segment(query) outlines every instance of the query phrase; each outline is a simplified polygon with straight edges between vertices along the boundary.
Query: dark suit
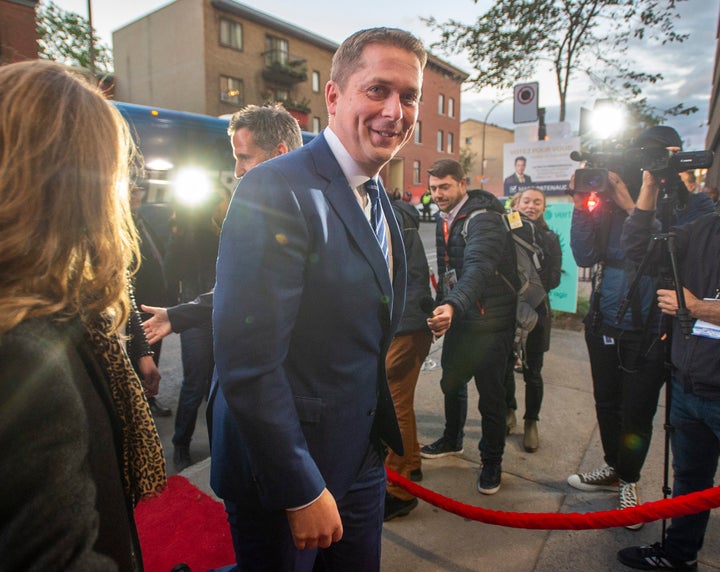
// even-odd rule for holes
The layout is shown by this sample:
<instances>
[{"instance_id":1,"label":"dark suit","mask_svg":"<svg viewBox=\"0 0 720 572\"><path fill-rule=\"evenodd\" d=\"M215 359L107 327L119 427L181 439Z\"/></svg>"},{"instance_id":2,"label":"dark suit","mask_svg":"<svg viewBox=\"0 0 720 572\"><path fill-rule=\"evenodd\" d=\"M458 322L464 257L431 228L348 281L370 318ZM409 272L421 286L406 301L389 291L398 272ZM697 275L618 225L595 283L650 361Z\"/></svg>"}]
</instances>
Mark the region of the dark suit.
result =
<instances>
[{"instance_id":1,"label":"dark suit","mask_svg":"<svg viewBox=\"0 0 720 572\"><path fill-rule=\"evenodd\" d=\"M527 175L523 175L524 181L520 184L519 178L516 172L514 172L504 180L504 193L507 197L507 195L514 194L520 190L518 185L527 185L532 182L531 177Z\"/></svg>"},{"instance_id":2,"label":"dark suit","mask_svg":"<svg viewBox=\"0 0 720 572\"><path fill-rule=\"evenodd\" d=\"M342 544L355 533L361 538L381 527L382 491L375 498L380 520L360 523L359 531L348 531L346 520L352 510L342 501L370 464L382 472L382 459L377 457L379 438L400 453L402 445L385 372L385 354L403 311L406 277L406 267L401 235L386 193L380 195L392 242L394 276L392 282L375 236L322 133L304 148L259 165L244 176L233 197L221 235L213 313L217 374L212 391L212 487L221 498L234 504L241 529L258 530L266 519L287 525L284 510L313 502L326 486L338 502L345 533ZM365 550L379 550L379 532L374 546L364 546ZM281 552L285 544L275 538L276 552Z\"/></svg>"}]
</instances>

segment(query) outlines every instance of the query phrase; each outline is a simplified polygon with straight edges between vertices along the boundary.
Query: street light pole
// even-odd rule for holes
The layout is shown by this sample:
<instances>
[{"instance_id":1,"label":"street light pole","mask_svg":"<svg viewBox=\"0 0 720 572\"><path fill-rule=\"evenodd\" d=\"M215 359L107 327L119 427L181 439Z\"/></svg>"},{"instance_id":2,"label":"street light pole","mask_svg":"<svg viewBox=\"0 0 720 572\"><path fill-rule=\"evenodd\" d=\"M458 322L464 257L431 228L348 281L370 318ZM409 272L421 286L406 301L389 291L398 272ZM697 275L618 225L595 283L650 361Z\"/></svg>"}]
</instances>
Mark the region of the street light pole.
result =
<instances>
[{"instance_id":1,"label":"street light pole","mask_svg":"<svg viewBox=\"0 0 720 572\"><path fill-rule=\"evenodd\" d=\"M487 122L490 115L495 108L501 103L511 98L509 96L501 99L494 103L490 108L487 113L483 122L481 156L481 189L484 189L485 167L485 152L486 132Z\"/></svg>"},{"instance_id":2,"label":"street light pole","mask_svg":"<svg viewBox=\"0 0 720 572\"><path fill-rule=\"evenodd\" d=\"M93 30L92 11L91 4L91 0L87 0L88 26L89 24L89 50L88 54L89 64L89 70L95 80L95 50Z\"/></svg>"}]
</instances>

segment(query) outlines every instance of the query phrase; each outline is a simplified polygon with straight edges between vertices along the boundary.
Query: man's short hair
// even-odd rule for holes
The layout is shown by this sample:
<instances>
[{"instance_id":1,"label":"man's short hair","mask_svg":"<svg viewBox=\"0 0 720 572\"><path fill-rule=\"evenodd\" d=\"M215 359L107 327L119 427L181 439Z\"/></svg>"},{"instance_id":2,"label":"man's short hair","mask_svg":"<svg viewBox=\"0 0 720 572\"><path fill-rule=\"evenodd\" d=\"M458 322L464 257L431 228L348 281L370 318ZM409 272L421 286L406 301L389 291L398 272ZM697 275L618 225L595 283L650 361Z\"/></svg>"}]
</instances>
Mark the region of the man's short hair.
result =
<instances>
[{"instance_id":1,"label":"man's short hair","mask_svg":"<svg viewBox=\"0 0 720 572\"><path fill-rule=\"evenodd\" d=\"M271 153L282 141L287 145L289 152L302 146L302 137L301 130L297 121L280 103L265 106L249 105L234 113L229 123L228 134L232 137L238 129L245 128L252 132L254 143L267 153Z\"/></svg>"},{"instance_id":2,"label":"man's short hair","mask_svg":"<svg viewBox=\"0 0 720 572\"><path fill-rule=\"evenodd\" d=\"M455 160L449 159L441 159L434 162L428 170L429 175L436 177L440 179L450 176L458 182L465 180L465 174L461 164Z\"/></svg>"},{"instance_id":3,"label":"man's short hair","mask_svg":"<svg viewBox=\"0 0 720 572\"><path fill-rule=\"evenodd\" d=\"M523 161L521 162L527 163L526 157L524 156L517 156L515 159L514 164L517 164L518 161Z\"/></svg>"},{"instance_id":4,"label":"man's short hair","mask_svg":"<svg viewBox=\"0 0 720 572\"><path fill-rule=\"evenodd\" d=\"M369 29L360 30L349 37L342 43L333 56L330 79L339 85L341 89L345 88L349 76L357 70L364 48L371 44L377 44L396 47L414 54L419 61L421 69L425 67L427 60L427 53L424 48L421 41L407 31L395 28L378 27Z\"/></svg>"}]
</instances>

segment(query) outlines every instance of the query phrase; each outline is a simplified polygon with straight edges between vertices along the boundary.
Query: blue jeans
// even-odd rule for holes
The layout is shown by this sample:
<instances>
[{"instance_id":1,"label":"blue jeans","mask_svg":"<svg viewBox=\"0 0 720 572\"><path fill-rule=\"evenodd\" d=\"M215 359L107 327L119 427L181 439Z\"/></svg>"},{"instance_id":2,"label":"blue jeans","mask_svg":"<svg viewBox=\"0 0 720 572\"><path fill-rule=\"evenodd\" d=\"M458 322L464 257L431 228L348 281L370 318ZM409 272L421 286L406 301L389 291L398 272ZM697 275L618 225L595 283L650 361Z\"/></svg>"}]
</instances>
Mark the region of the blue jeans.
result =
<instances>
[{"instance_id":1,"label":"blue jeans","mask_svg":"<svg viewBox=\"0 0 720 572\"><path fill-rule=\"evenodd\" d=\"M343 524L343 538L327 548L297 550L294 545L285 511L269 511L263 508L256 495L249 494L240 502L226 500L225 505L239 572L310 572L314 570L333 572L376 572L380 570L382 527L383 523L386 475L382 459L376 448L370 444L366 458L355 482L344 496L336 499L338 510Z\"/></svg>"},{"instance_id":2,"label":"blue jeans","mask_svg":"<svg viewBox=\"0 0 720 572\"><path fill-rule=\"evenodd\" d=\"M172 441L175 446L189 447L195 427L198 411L203 399L207 396L212 378L214 363L212 326L208 324L203 326L188 329L180 334L181 340L181 351L184 376L179 397L175 422L175 430Z\"/></svg>"},{"instance_id":3,"label":"blue jeans","mask_svg":"<svg viewBox=\"0 0 720 572\"><path fill-rule=\"evenodd\" d=\"M672 389L670 419L673 430L671 437L674 476L673 497L693 492L712 488L720 452L720 401L712 401L689 393L685 393L681 384L673 378ZM665 547L671 557L686 561L695 560L702 546L705 532L710 514L708 510L700 513L673 519L666 535Z\"/></svg>"},{"instance_id":4,"label":"blue jeans","mask_svg":"<svg viewBox=\"0 0 720 572\"><path fill-rule=\"evenodd\" d=\"M443 370L441 381L441 388L444 394L445 416L444 437L458 447L462 447L467 410L468 393L467 384L473 376L479 394L478 409L481 415L482 435L479 445L482 462L490 464L502 463L506 432L505 378L506 365L512 349L514 330L510 329L505 332L482 333L451 328L445 335L441 363Z\"/></svg>"}]
</instances>

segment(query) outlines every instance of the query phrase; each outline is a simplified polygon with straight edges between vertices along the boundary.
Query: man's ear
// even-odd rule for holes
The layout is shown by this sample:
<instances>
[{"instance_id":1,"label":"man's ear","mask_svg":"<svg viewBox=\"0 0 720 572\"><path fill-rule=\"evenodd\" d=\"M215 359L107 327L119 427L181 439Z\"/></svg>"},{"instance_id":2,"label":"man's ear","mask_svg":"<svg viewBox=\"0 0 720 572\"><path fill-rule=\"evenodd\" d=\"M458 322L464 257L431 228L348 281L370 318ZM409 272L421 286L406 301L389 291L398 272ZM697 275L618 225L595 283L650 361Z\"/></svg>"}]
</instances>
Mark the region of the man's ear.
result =
<instances>
[{"instance_id":1,"label":"man's ear","mask_svg":"<svg viewBox=\"0 0 720 572\"><path fill-rule=\"evenodd\" d=\"M275 148L274 152L274 156L277 156L285 154L289 152L289 149L287 145L284 141L280 141Z\"/></svg>"},{"instance_id":2,"label":"man's ear","mask_svg":"<svg viewBox=\"0 0 720 572\"><path fill-rule=\"evenodd\" d=\"M325 95L328 114L331 116L335 115L337 103L338 98L340 94L340 89L337 83L333 81L328 81L326 85Z\"/></svg>"}]
</instances>

